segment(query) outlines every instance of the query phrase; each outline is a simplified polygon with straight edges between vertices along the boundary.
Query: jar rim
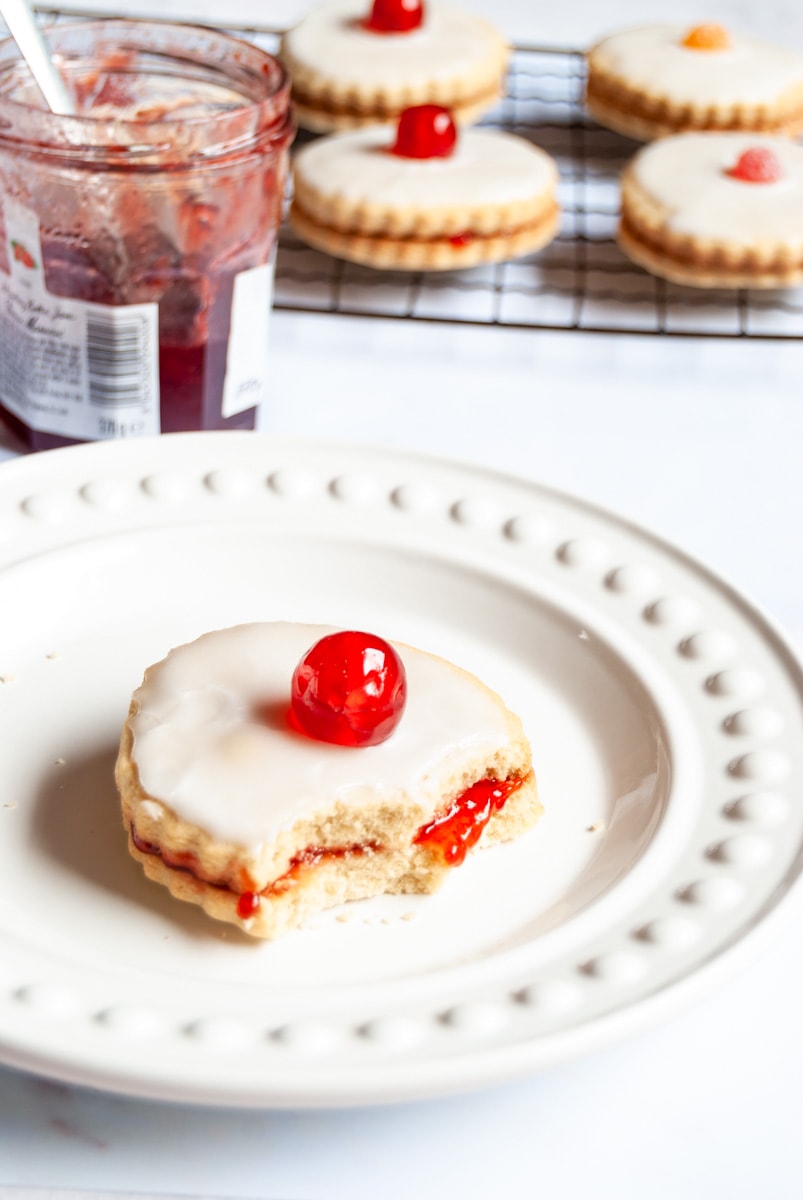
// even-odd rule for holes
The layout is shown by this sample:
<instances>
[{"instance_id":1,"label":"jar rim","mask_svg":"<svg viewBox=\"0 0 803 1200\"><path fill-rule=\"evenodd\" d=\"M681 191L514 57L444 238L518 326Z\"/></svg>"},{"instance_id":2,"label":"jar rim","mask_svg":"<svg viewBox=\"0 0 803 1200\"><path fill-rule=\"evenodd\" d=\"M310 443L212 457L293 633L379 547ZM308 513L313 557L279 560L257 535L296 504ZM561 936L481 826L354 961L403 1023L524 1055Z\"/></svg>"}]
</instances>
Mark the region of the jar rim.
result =
<instances>
[{"instance_id":1,"label":"jar rim","mask_svg":"<svg viewBox=\"0 0 803 1200\"><path fill-rule=\"evenodd\" d=\"M143 120L116 116L68 115L54 114L50 109L18 100L2 92L3 79L19 68L23 58L11 37L0 40L0 142L17 141L76 148L82 145L98 148L110 145L121 151L135 147L154 152L178 130L202 135L205 146L237 138L236 127L246 120L252 132L274 138L279 144L292 135L289 74L279 59L254 43L209 26L114 17L62 21L44 30L56 55L62 57L78 54L85 67L105 54L127 53L187 66L187 79L206 79L229 87L243 102L220 112ZM95 47L95 56L86 57L80 46L81 40Z\"/></svg>"}]
</instances>

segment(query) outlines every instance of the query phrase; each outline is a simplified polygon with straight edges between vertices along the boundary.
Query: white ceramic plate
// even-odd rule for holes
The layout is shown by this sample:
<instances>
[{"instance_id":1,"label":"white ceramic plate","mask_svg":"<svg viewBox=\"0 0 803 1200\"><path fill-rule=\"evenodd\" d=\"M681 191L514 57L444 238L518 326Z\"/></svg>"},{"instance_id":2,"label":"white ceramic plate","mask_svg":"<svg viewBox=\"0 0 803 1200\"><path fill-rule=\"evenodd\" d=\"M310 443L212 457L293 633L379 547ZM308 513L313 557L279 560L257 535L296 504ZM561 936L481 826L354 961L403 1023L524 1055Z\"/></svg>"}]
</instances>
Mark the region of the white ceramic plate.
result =
<instances>
[{"instance_id":1,"label":"white ceramic plate","mask_svg":"<svg viewBox=\"0 0 803 1200\"><path fill-rule=\"evenodd\" d=\"M778 634L744 599L683 555L616 518L526 482L408 455L236 434L205 434L81 447L17 460L0 468L0 1051L3 1061L63 1079L131 1094L209 1103L260 1106L336 1105L422 1096L501 1080L588 1049L654 1020L713 983L756 939L801 871L803 711L800 667ZM127 855L112 776L119 726L145 666L204 630L242 621L282 618L362 627L439 652L481 675L521 713L530 736L547 816L520 842L476 855L432 898L389 897L349 906L274 944L256 943L151 885Z\"/></svg>"}]
</instances>

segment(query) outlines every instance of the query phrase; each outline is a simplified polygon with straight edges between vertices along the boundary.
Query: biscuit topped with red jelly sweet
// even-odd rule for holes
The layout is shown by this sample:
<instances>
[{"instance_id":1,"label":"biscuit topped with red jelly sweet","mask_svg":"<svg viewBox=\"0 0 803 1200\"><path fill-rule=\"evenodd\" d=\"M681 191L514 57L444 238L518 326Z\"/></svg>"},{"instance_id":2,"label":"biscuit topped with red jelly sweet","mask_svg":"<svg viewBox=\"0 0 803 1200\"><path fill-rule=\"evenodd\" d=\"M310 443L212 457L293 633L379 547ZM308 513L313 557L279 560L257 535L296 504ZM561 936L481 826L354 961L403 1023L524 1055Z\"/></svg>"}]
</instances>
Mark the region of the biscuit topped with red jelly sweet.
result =
<instances>
[{"instance_id":1,"label":"biscuit topped with red jelly sweet","mask_svg":"<svg viewBox=\"0 0 803 1200\"><path fill-rule=\"evenodd\" d=\"M436 0L332 0L314 9L282 38L281 56L292 78L294 107L300 125L321 133L378 123L393 122L405 106L433 103L450 107L460 123L472 122L499 100L510 50L503 36L485 19Z\"/></svg>"},{"instance_id":2,"label":"biscuit topped with red jelly sweet","mask_svg":"<svg viewBox=\"0 0 803 1200\"><path fill-rule=\"evenodd\" d=\"M558 172L554 159L527 139L491 128L459 128L448 108L428 103L404 109L394 127L377 126L324 137L301 148L293 166L294 196L289 218L300 238L315 248L349 260L384 269L449 270L509 259L542 249L557 235L560 218L557 196Z\"/></svg>"},{"instance_id":3,"label":"biscuit topped with red jelly sweet","mask_svg":"<svg viewBox=\"0 0 803 1200\"><path fill-rule=\"evenodd\" d=\"M703 287L786 287L803 283L803 148L784 137L764 137L754 134L687 133L659 140L641 149L629 163L622 178L622 207L618 241L630 258L654 273L680 283Z\"/></svg>"},{"instance_id":4,"label":"biscuit topped with red jelly sweet","mask_svg":"<svg viewBox=\"0 0 803 1200\"><path fill-rule=\"evenodd\" d=\"M131 852L151 879L220 920L232 922L256 937L273 938L303 923L310 914L336 904L388 892L429 892L438 887L474 846L509 840L532 826L541 814L528 743L519 720L481 681L436 656L359 631L279 622L243 625L206 634L149 668L133 697L115 770Z\"/></svg>"}]
</instances>

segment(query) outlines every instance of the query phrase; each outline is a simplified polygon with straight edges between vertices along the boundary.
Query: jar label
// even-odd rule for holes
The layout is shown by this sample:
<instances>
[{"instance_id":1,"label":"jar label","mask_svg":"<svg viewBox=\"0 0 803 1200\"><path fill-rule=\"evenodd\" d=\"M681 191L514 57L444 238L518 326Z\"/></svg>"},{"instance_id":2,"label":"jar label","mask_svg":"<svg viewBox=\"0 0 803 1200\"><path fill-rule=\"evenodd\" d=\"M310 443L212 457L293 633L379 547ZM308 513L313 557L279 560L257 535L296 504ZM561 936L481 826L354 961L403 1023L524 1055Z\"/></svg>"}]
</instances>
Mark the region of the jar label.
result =
<instances>
[{"instance_id":1,"label":"jar label","mask_svg":"<svg viewBox=\"0 0 803 1200\"><path fill-rule=\"evenodd\" d=\"M238 272L234 280L226 370L222 399L222 417L228 418L251 408L258 408L265 397L268 365L268 326L272 302L273 262Z\"/></svg>"},{"instance_id":2,"label":"jar label","mask_svg":"<svg viewBox=\"0 0 803 1200\"><path fill-rule=\"evenodd\" d=\"M160 433L158 357L158 307L156 303L110 306L53 295L46 288L38 217L34 212L5 196L2 200L9 274L0 269L0 401L30 429L80 440L94 440Z\"/></svg>"}]
</instances>

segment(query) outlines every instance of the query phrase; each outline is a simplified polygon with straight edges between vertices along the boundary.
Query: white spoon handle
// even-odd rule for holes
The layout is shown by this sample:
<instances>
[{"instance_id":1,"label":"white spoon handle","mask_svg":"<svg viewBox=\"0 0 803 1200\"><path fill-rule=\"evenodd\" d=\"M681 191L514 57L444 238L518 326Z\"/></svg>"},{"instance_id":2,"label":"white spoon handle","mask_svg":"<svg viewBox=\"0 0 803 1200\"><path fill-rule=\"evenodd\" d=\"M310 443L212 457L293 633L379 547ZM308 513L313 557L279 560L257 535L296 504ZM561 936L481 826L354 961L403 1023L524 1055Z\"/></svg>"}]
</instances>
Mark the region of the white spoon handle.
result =
<instances>
[{"instance_id":1,"label":"white spoon handle","mask_svg":"<svg viewBox=\"0 0 803 1200\"><path fill-rule=\"evenodd\" d=\"M74 115L76 111L75 102L53 62L50 50L33 13L26 0L0 0L0 13L17 44L48 104L53 112L65 115Z\"/></svg>"}]
</instances>

